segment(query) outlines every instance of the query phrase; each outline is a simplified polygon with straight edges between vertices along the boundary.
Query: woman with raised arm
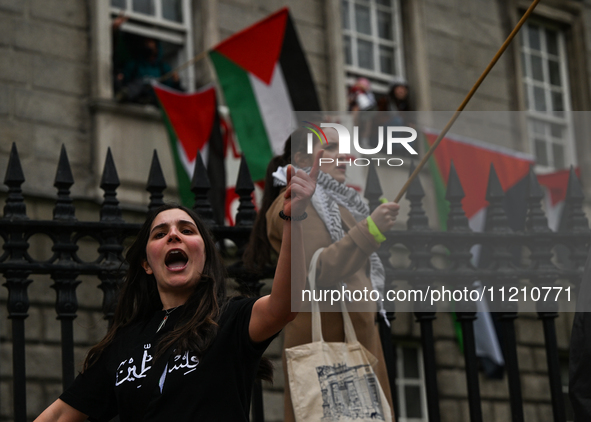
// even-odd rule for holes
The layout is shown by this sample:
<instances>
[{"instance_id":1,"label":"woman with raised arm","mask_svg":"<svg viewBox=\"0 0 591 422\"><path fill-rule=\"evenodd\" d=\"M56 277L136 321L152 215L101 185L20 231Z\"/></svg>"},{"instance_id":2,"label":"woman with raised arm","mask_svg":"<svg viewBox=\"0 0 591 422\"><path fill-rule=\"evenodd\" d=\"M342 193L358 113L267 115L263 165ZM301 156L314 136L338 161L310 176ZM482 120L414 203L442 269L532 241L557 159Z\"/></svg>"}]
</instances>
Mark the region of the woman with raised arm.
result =
<instances>
[{"instance_id":1,"label":"woman with raised arm","mask_svg":"<svg viewBox=\"0 0 591 422\"><path fill-rule=\"evenodd\" d=\"M82 372L64 393L38 417L36 421L108 421L118 414L121 421L248 421L251 390L262 354L276 334L298 314L291 309L291 282L301 287L305 282L305 269L302 250L298 250L302 237L301 223L286 218L283 222L283 240L271 294L260 298L227 298L224 268L211 236L199 218L192 210L176 205L166 205L150 213L126 257L129 267L120 295L112 326L103 340L88 352ZM318 165L309 173L288 169L288 187L283 196L283 213L286 217L303 215L314 191ZM291 266L303 269L291 276Z\"/></svg>"}]
</instances>

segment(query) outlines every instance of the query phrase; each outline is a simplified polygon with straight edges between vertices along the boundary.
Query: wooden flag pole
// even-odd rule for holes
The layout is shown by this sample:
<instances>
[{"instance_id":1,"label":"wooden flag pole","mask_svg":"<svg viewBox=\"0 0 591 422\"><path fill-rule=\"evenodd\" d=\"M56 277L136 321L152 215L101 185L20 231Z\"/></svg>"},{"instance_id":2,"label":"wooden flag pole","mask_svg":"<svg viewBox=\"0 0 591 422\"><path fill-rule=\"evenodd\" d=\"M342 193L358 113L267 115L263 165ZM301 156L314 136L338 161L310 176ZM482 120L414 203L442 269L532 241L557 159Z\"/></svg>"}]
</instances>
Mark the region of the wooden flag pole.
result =
<instances>
[{"instance_id":1,"label":"wooden flag pole","mask_svg":"<svg viewBox=\"0 0 591 422\"><path fill-rule=\"evenodd\" d=\"M487 67L466 96L463 101L427 152L423 158L419 163L394 200L394 202L398 203L412 182L417 176L420 171L451 127L457 119L478 88L504 52L519 30L541 0L534 0L508 37L493 58Z\"/></svg>"},{"instance_id":2,"label":"wooden flag pole","mask_svg":"<svg viewBox=\"0 0 591 422\"><path fill-rule=\"evenodd\" d=\"M205 50L195 56L191 59L180 65L176 68L170 71L164 75L156 79L159 83L173 76L174 73L179 71L182 70L190 65L195 63L205 58L206 57L209 50Z\"/></svg>"}]
</instances>

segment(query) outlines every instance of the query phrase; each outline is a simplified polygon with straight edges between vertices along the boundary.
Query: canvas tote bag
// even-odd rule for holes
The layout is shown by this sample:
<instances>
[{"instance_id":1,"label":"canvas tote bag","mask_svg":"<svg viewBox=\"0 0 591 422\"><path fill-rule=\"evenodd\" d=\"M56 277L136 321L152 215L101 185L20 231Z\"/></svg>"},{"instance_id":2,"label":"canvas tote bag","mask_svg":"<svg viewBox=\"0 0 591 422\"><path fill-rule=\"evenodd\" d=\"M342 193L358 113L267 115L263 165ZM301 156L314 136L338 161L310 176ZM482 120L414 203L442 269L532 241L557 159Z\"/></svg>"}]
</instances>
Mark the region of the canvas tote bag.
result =
<instances>
[{"instance_id":1,"label":"canvas tote bag","mask_svg":"<svg viewBox=\"0 0 591 422\"><path fill-rule=\"evenodd\" d=\"M392 421L391 409L372 367L378 361L357 339L352 323L344 302L340 301L346 342L324 342L322 334L319 303L312 301L312 343L296 346L285 350L289 383L296 422L359 422ZM316 264L323 247L315 252L311 262L308 277L311 290L315 289Z\"/></svg>"}]
</instances>

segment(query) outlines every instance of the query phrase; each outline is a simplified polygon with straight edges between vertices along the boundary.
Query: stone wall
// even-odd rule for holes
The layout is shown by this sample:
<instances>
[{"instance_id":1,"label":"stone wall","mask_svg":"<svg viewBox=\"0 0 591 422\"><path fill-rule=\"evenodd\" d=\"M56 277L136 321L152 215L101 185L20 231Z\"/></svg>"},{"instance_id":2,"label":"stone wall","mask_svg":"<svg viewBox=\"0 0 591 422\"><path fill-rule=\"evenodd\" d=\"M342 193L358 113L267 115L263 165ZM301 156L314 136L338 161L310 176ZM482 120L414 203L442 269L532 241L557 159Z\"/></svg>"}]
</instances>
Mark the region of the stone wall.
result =
<instances>
[{"instance_id":1,"label":"stone wall","mask_svg":"<svg viewBox=\"0 0 591 422\"><path fill-rule=\"evenodd\" d=\"M13 142L17 143L24 168L35 169L27 174L28 192L42 197L47 195L44 185L46 180L53 180L60 147L62 143L68 148L74 176L78 183L74 190L75 195L84 195L86 187L96 175L89 171L92 167L91 121L87 105L89 96L89 42L87 2L75 0L15 0L0 2L0 167L5 168L10 147Z\"/></svg>"},{"instance_id":2,"label":"stone wall","mask_svg":"<svg viewBox=\"0 0 591 422\"><path fill-rule=\"evenodd\" d=\"M498 1L469 1L465 2L425 0L423 9L428 60L428 70L430 78L431 102L433 110L455 110L493 57L507 36L501 23L500 13L504 13ZM468 110L510 110L510 89L507 83L507 58L503 57L496 65L471 101Z\"/></svg>"},{"instance_id":3,"label":"stone wall","mask_svg":"<svg viewBox=\"0 0 591 422\"><path fill-rule=\"evenodd\" d=\"M51 206L42 199L56 195L51 185L54 178L61 145L66 145L76 184L73 188L74 196L85 196L87 188L97 176L92 171L92 145L91 122L88 104L90 92L89 27L89 13L86 1L70 0L11 0L0 2L0 166L5 170L11 145L16 142L27 181L24 189L34 199L28 203L28 214L33 218L51 218ZM54 304L55 294L50 288L51 280L36 278L29 289L32 307L26 323L27 349L28 401L28 413L32 418L61 392L61 365L59 323L55 318ZM11 329L6 308L7 289L1 288L0 294L0 419L11 420L12 408L12 374L10 333ZM82 358L82 350L101 337L100 318L96 311L98 292L85 282L79 291L81 309L75 330L78 345L77 360ZM32 242L33 253L37 256L47 255L47 239Z\"/></svg>"}]
</instances>

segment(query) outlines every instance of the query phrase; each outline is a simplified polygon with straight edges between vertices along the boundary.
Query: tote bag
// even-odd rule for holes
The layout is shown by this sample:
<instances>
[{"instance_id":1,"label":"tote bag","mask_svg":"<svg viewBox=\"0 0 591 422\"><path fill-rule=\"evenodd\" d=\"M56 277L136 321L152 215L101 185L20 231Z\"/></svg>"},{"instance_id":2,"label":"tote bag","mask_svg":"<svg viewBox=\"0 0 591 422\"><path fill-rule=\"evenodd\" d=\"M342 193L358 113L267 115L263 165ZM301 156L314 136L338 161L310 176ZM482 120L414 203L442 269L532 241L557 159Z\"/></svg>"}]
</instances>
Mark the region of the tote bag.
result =
<instances>
[{"instance_id":1,"label":"tote bag","mask_svg":"<svg viewBox=\"0 0 591 422\"><path fill-rule=\"evenodd\" d=\"M296 422L359 422L392 421L391 409L372 367L378 361L357 339L352 323L344 302L340 302L344 326L345 342L324 342L322 334L319 303L312 301L312 343L296 346L285 350L289 383ZM315 289L316 263L322 248L315 252L311 262L308 277L311 290Z\"/></svg>"}]
</instances>

